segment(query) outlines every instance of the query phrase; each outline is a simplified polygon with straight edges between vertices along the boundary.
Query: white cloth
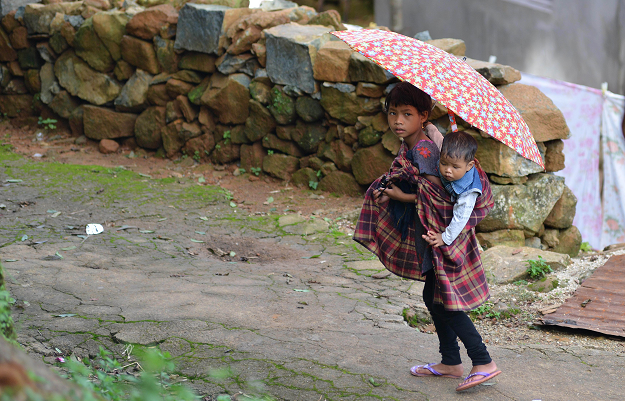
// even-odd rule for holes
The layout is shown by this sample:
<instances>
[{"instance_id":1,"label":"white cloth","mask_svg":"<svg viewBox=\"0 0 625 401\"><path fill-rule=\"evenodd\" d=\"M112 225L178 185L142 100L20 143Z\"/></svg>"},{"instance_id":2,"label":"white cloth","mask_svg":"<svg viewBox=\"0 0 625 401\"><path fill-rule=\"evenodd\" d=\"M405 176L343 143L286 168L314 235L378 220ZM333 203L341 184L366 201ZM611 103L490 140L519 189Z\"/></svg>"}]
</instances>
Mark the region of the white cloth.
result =
<instances>
[{"instance_id":1,"label":"white cloth","mask_svg":"<svg viewBox=\"0 0 625 401\"><path fill-rule=\"evenodd\" d=\"M601 119L604 101L601 90L552 79L545 78L523 73L520 83L535 86L554 102L555 106L562 111L567 124L571 132L570 139L564 139L565 169L554 174L565 177L565 183L577 198L576 212L573 224L578 228L582 236L582 240L587 242L595 249L603 249L601 237L603 220L601 213L601 182L599 170L600 156L600 135Z\"/></svg>"},{"instance_id":2,"label":"white cloth","mask_svg":"<svg viewBox=\"0 0 625 401\"><path fill-rule=\"evenodd\" d=\"M603 228L601 236L601 247L612 244L625 242L625 139L622 129L622 124L625 107L625 97L610 92L606 92L603 108L601 135L604 180L603 187Z\"/></svg>"},{"instance_id":3,"label":"white cloth","mask_svg":"<svg viewBox=\"0 0 625 401\"><path fill-rule=\"evenodd\" d=\"M477 198L480 193L478 190L471 190L460 194L453 207L453 217L450 223L442 234L442 238L446 245L451 245L454 240L455 240L465 227L471 215Z\"/></svg>"}]
</instances>

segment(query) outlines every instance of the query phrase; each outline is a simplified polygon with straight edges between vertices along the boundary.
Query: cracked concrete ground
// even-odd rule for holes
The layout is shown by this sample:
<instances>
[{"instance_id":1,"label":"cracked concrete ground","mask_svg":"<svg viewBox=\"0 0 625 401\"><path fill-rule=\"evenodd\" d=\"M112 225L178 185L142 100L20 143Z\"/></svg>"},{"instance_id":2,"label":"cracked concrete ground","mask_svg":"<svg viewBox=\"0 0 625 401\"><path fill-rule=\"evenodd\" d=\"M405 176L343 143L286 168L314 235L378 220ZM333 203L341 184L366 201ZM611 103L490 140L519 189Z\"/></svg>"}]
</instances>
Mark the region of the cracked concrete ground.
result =
<instances>
[{"instance_id":1,"label":"cracked concrete ground","mask_svg":"<svg viewBox=\"0 0 625 401\"><path fill-rule=\"evenodd\" d=\"M120 356L126 343L157 347L172 354L179 372L197 392L204 395L257 391L285 400L583 400L618 400L625 391L625 356L592 349L521 344L514 347L488 347L503 373L490 383L459 394L454 389L460 380L412 377L408 371L412 365L438 361L436 335L421 333L403 323L402 308L421 303L421 284L393 277L375 280L371 275L380 272L380 265L364 250L325 222L279 221L278 216L254 216L230 206L226 194L217 188L199 187L186 180L154 180L126 171L29 162L3 154L1 177L0 202L5 204L0 221L0 257L8 277L8 289L18 301L14 313L20 341L31 355L52 362L56 351L83 356L95 355L101 345ZM79 236L87 223L104 223L105 233L85 238ZM232 374L220 381L211 372L229 368ZM208 249L225 251L225 256L218 256Z\"/></svg>"}]
</instances>

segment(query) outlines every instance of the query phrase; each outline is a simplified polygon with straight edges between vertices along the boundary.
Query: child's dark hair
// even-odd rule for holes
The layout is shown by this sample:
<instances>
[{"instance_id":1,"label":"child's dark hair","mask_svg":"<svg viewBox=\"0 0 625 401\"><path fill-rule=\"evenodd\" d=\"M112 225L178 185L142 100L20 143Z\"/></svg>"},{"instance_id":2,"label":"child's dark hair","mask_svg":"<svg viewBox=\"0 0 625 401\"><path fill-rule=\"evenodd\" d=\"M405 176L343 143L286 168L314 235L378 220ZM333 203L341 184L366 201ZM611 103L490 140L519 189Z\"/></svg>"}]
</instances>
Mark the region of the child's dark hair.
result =
<instances>
[{"instance_id":1,"label":"child's dark hair","mask_svg":"<svg viewBox=\"0 0 625 401\"><path fill-rule=\"evenodd\" d=\"M386 112L388 112L390 106L407 105L415 107L420 113L426 112L430 115L432 108L432 101L429 95L413 85L405 81L403 81L396 84L387 96L386 98L384 107Z\"/></svg>"},{"instance_id":2,"label":"child's dark hair","mask_svg":"<svg viewBox=\"0 0 625 401\"><path fill-rule=\"evenodd\" d=\"M463 159L467 163L473 161L478 147L477 142L471 135L463 131L455 132L447 134L444 138L441 149L441 156L447 156L447 157Z\"/></svg>"}]
</instances>

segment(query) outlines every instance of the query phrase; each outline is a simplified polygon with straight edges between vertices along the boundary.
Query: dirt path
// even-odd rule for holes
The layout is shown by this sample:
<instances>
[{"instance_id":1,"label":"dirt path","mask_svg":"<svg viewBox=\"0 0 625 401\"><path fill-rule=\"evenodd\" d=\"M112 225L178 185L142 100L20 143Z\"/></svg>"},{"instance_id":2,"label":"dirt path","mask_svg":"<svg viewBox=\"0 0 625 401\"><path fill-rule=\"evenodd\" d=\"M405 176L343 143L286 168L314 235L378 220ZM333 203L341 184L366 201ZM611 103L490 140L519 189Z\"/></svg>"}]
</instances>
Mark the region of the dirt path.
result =
<instances>
[{"instance_id":1,"label":"dirt path","mask_svg":"<svg viewBox=\"0 0 625 401\"><path fill-rule=\"evenodd\" d=\"M587 348L529 344L489 348L503 372L494 386L482 386L460 395L454 391L457 380L414 378L407 372L411 365L437 361L436 336L418 332L403 323L402 308L420 302L421 284L396 278L374 279L371 275L384 271L381 265L340 230L340 217L348 214L360 201L330 197L309 199L310 193L272 182L257 182L233 196L220 187L198 185L197 178L184 174L160 179L113 167L78 166L29 161L2 151L1 155L0 220L0 259L6 269L11 293L17 300L14 318L18 324L19 340L31 354L51 363L58 354L95 355L100 345L120 356L126 343L157 347L172 354L182 377L202 395L249 393L268 394L283 400L396 400L459 399L525 400L620 399L625 387L619 379L625 375L625 355ZM81 237L86 223L102 223L106 230L97 236ZM227 368L231 373L219 380L213 372Z\"/></svg>"}]
</instances>

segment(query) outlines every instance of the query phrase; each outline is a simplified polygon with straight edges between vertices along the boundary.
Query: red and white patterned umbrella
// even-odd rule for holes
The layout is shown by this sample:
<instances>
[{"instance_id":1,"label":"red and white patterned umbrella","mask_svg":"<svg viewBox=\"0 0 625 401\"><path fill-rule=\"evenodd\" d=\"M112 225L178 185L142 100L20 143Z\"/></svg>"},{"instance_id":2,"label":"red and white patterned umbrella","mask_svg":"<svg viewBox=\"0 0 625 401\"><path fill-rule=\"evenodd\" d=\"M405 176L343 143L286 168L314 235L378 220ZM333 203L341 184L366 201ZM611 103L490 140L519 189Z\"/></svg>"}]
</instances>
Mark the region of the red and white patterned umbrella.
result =
<instances>
[{"instance_id":1,"label":"red and white patterned umbrella","mask_svg":"<svg viewBox=\"0 0 625 401\"><path fill-rule=\"evenodd\" d=\"M427 93L465 121L490 135L516 151L521 155L545 168L535 141L520 113L510 103L493 85L464 61L432 45L397 33L372 29L363 29L350 31L336 31L331 33L360 53L402 80L409 82Z\"/></svg>"}]
</instances>

